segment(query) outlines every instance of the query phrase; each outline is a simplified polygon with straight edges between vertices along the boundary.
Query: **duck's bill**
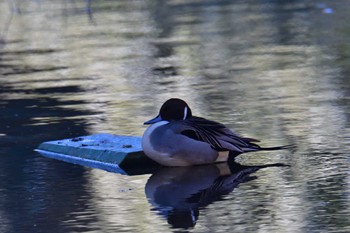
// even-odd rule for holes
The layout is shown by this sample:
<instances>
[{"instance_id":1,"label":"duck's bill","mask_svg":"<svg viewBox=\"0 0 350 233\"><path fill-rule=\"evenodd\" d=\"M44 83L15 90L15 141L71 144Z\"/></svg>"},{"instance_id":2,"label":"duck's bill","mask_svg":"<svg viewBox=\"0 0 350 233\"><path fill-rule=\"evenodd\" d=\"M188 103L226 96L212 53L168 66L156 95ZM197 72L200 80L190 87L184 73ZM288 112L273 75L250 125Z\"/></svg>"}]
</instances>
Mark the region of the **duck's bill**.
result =
<instances>
[{"instance_id":1,"label":"duck's bill","mask_svg":"<svg viewBox=\"0 0 350 233\"><path fill-rule=\"evenodd\" d=\"M152 124L162 121L162 119L158 114L158 116L148 121L144 122L144 125Z\"/></svg>"}]
</instances>

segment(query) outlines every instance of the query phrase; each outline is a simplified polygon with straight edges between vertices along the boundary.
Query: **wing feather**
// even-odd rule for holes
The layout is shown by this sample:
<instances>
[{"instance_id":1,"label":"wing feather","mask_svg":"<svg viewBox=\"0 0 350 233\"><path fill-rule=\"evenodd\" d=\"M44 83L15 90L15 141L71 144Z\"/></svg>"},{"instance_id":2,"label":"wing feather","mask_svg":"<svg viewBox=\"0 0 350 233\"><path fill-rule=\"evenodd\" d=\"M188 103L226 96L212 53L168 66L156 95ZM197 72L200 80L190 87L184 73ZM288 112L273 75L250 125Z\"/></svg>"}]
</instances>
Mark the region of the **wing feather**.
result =
<instances>
[{"instance_id":1,"label":"wing feather","mask_svg":"<svg viewBox=\"0 0 350 233\"><path fill-rule=\"evenodd\" d=\"M184 126L181 130L182 134L192 138L193 139L205 142L211 145L212 148L218 151L234 151L241 152L255 150L257 150L261 147L251 142L257 142L258 140L250 138L241 137L233 132L224 125L220 123L203 118L197 117L192 117L187 119L182 122Z\"/></svg>"}]
</instances>

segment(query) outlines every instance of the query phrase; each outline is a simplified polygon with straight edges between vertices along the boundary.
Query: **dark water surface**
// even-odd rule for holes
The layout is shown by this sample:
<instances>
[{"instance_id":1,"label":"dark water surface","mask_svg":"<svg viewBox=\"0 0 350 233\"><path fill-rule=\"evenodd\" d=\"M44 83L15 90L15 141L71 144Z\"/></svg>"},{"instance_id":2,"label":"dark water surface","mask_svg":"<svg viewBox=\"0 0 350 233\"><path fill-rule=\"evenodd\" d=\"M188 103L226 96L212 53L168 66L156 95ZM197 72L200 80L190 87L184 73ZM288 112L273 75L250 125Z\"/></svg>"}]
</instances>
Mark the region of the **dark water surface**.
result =
<instances>
[{"instance_id":1,"label":"dark water surface","mask_svg":"<svg viewBox=\"0 0 350 233\"><path fill-rule=\"evenodd\" d=\"M350 107L349 103L350 85L350 5L348 1L182 1L91 1L91 7L88 1L9 1L0 1L0 232L266 232L350 232L350 133L349 129ZM242 135L261 139L263 146L297 144L296 150L248 154L236 159L242 166L235 164L230 167L214 165L204 167L163 169L153 174L126 176L71 164L42 157L33 151L40 142L98 133L111 133L127 135L142 135L145 128L142 123L156 115L159 107L168 97L182 97L189 103L194 114L217 120L224 123ZM290 167L275 166L262 168L253 165L284 163Z\"/></svg>"}]
</instances>

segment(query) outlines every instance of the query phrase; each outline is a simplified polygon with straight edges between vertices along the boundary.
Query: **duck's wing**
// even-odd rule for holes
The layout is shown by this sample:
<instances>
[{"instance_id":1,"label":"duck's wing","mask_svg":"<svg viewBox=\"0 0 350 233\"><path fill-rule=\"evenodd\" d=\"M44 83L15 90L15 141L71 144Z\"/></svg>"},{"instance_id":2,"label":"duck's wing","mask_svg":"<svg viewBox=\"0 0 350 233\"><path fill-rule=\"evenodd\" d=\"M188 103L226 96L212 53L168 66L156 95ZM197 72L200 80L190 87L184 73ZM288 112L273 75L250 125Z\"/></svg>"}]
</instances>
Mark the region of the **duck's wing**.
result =
<instances>
[{"instance_id":1,"label":"duck's wing","mask_svg":"<svg viewBox=\"0 0 350 233\"><path fill-rule=\"evenodd\" d=\"M212 148L218 151L236 151L241 153L260 149L260 147L252 142L259 142L255 139L241 137L233 132L224 125L220 123L203 118L197 117L192 117L182 121L182 126L179 133L196 140L202 141L210 144Z\"/></svg>"}]
</instances>

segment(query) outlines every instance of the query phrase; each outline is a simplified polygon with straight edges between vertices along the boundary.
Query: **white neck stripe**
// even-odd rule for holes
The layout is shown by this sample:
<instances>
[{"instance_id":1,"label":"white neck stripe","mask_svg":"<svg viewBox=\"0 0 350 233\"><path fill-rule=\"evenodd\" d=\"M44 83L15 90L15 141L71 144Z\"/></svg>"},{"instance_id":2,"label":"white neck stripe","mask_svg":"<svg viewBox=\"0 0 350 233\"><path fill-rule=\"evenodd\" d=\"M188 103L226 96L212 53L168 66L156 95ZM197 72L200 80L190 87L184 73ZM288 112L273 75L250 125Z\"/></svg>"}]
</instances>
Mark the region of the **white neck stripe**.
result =
<instances>
[{"instance_id":1,"label":"white neck stripe","mask_svg":"<svg viewBox=\"0 0 350 233\"><path fill-rule=\"evenodd\" d=\"M185 120L186 119L188 110L186 106L184 109L184 115L183 120Z\"/></svg>"}]
</instances>

